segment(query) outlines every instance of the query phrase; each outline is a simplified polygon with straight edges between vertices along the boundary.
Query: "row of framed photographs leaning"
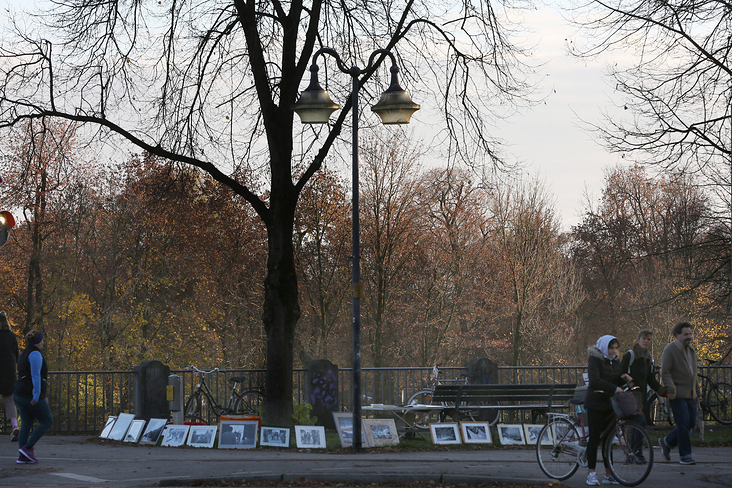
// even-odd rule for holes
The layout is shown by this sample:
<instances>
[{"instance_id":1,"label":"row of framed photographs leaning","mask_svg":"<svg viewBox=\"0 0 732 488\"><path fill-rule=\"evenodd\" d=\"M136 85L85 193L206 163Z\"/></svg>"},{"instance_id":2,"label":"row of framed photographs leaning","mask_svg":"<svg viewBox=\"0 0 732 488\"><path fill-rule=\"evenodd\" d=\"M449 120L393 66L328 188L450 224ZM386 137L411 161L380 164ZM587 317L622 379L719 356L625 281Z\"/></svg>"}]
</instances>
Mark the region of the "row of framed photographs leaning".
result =
<instances>
[{"instance_id":1,"label":"row of framed photographs leaning","mask_svg":"<svg viewBox=\"0 0 732 488\"><path fill-rule=\"evenodd\" d=\"M290 428L261 426L257 420L223 420L217 425L183 425L169 424L167 419L155 418L146 421L126 412L108 418L100 434L101 438L125 442L173 447L187 446L204 448L237 449L247 449L261 446L291 448ZM437 423L429 425L433 441L435 445L465 444L492 444L493 440L489 424L485 422L463 422L459 423ZM399 444L399 436L394 419L362 419L362 446L368 448L395 445ZM498 424L496 427L500 445L535 445L543 425L535 424ZM296 448L307 449L326 448L325 428L321 426L294 426ZM348 412L334 412L333 416L342 448L353 446L353 415ZM552 439L546 438L541 443L551 443Z\"/></svg>"}]
</instances>

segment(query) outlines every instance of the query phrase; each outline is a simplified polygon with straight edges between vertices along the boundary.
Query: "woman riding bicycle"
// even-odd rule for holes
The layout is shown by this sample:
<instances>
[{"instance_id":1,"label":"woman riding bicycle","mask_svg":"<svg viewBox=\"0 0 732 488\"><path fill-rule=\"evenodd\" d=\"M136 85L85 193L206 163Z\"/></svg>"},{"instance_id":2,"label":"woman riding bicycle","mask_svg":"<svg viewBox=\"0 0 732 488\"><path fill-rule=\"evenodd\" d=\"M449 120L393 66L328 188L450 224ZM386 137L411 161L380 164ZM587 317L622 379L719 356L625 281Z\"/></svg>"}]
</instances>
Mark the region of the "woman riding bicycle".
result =
<instances>
[{"instance_id":1,"label":"woman riding bicycle","mask_svg":"<svg viewBox=\"0 0 732 488\"><path fill-rule=\"evenodd\" d=\"M589 433L587 452L588 473L586 485L601 485L596 475L597 449L601 441L601 435L613 420L613 410L610 398L616 394L624 394L621 385L633 379L627 374L623 374L618 356L619 342L614 336L604 335L598 339L596 345L588 347L588 372L589 382L585 404ZM605 467L605 477L601 484L619 484L610 471L607 459L603 457L603 463Z\"/></svg>"}]
</instances>

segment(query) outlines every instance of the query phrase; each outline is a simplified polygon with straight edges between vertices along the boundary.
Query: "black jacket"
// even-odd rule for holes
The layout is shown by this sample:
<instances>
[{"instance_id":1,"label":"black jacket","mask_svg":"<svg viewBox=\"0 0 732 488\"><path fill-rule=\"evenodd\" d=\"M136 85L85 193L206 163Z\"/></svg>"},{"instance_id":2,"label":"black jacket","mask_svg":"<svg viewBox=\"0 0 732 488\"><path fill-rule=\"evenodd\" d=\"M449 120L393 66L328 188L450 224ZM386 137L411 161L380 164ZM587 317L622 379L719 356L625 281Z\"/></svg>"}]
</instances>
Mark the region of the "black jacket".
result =
<instances>
[{"instance_id":1,"label":"black jacket","mask_svg":"<svg viewBox=\"0 0 732 488\"><path fill-rule=\"evenodd\" d=\"M17 339L14 333L9 330L2 330L0 333L0 394L4 396L12 395L17 378L16 371L17 360L19 355L19 351Z\"/></svg>"},{"instance_id":2,"label":"black jacket","mask_svg":"<svg viewBox=\"0 0 732 488\"><path fill-rule=\"evenodd\" d=\"M631 353L626 352L621 361L621 370L623 374L628 373L632 378L633 384L639 387L643 394L642 396L645 408L647 386L650 386L655 392L660 392L664 389L652 372L652 359L649 353L645 354L637 343L633 348L634 361L630 364Z\"/></svg>"},{"instance_id":3,"label":"black jacket","mask_svg":"<svg viewBox=\"0 0 732 488\"><path fill-rule=\"evenodd\" d=\"M34 345L28 345L20 355L18 362L18 380L15 386L15 395L24 398L33 398L33 386L31 374L31 368L28 356L35 351L42 352ZM48 382L48 367L45 358L42 357L42 366L40 374L41 378L41 392L39 397L39 401L46 397Z\"/></svg>"},{"instance_id":4,"label":"black jacket","mask_svg":"<svg viewBox=\"0 0 732 488\"><path fill-rule=\"evenodd\" d=\"M588 347L588 374L589 382L585 404L586 408L601 411L612 412L612 406L610 402L610 398L615 395L617 387L622 386L624 383L620 376L625 373L621 369L620 362L617 358L612 360L605 358L600 350L594 346Z\"/></svg>"}]
</instances>

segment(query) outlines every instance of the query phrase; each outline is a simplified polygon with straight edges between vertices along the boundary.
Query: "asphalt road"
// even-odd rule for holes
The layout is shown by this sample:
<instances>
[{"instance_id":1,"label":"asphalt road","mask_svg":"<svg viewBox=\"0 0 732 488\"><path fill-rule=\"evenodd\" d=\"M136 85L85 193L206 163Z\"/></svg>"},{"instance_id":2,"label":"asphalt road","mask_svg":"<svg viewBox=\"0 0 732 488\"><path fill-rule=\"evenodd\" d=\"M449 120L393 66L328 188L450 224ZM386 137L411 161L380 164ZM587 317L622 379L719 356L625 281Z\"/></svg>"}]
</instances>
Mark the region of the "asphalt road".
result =
<instances>
[{"instance_id":1,"label":"asphalt road","mask_svg":"<svg viewBox=\"0 0 732 488\"><path fill-rule=\"evenodd\" d=\"M511 448L448 450L405 452L381 449L367 450L358 454L349 453L337 454L313 451L268 449L238 450L156 447L101 440L94 437L68 436L45 436L34 449L40 462L34 465L16 464L18 445L5 439L0 444L0 486L111 487L187 486L200 479L218 479L259 481L264 480L285 481L303 479L338 482L346 486L358 486L370 483L398 484L403 482L426 481L448 484L500 481L518 484L543 484L548 481L538 467L534 453L530 448ZM732 487L732 448L696 448L693 453L698 463L692 466L657 461L648 479L641 486L652 488ZM585 471L581 470L563 484L577 487L585 486Z\"/></svg>"}]
</instances>

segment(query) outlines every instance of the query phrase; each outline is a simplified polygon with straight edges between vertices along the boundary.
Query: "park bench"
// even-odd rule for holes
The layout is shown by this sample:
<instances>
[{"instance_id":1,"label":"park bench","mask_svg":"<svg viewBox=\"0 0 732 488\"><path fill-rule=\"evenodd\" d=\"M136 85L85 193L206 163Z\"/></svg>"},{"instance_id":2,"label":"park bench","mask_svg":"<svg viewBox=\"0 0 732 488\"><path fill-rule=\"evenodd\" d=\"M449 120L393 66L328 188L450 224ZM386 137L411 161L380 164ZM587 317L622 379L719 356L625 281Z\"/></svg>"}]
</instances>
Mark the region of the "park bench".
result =
<instances>
[{"instance_id":1,"label":"park bench","mask_svg":"<svg viewBox=\"0 0 732 488\"><path fill-rule=\"evenodd\" d=\"M431 402L446 404L441 416L449 415L456 419L465 418L465 413L483 410L491 411L506 410L531 410L531 417L533 423L541 416L552 410L566 407L569 400L573 398L575 394L576 384L537 383L532 384L440 384L436 385Z\"/></svg>"}]
</instances>

